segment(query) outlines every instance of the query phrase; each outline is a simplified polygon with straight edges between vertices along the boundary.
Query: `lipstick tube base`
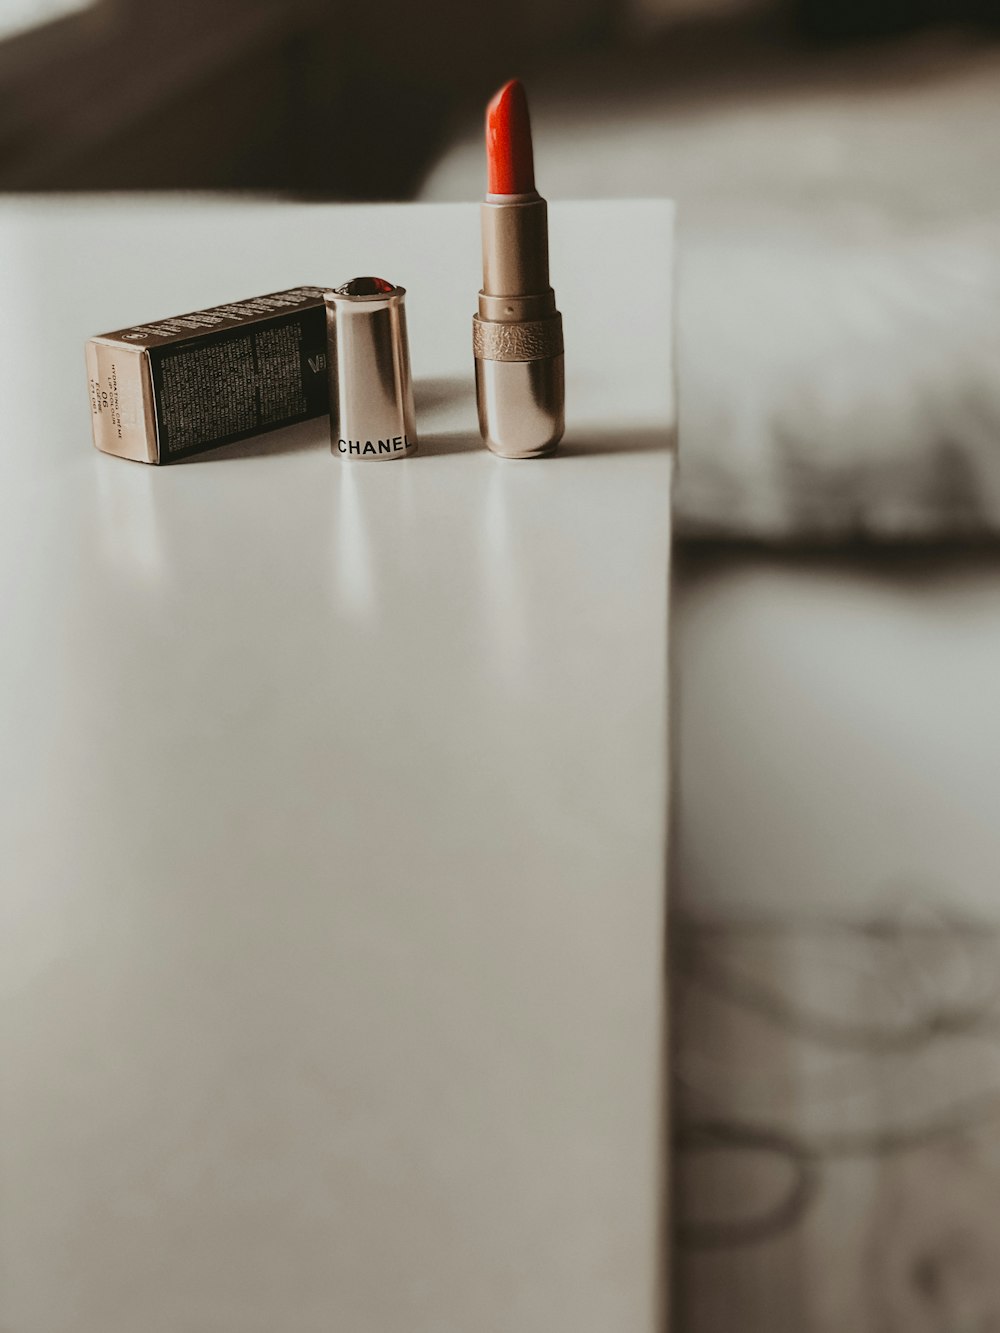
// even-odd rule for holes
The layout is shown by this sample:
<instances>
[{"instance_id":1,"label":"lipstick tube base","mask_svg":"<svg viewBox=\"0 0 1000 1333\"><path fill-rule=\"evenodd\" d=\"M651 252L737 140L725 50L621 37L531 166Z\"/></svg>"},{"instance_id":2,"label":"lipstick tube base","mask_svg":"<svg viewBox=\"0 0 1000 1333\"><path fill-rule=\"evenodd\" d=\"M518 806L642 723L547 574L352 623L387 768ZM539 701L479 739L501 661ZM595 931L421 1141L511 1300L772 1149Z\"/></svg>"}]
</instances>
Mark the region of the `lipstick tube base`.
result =
<instances>
[{"instance_id":1,"label":"lipstick tube base","mask_svg":"<svg viewBox=\"0 0 1000 1333\"><path fill-rule=\"evenodd\" d=\"M556 448L564 432L564 356L560 355L527 361L475 360L477 399L480 430L485 443L493 453L506 458L534 458L550 453Z\"/></svg>"}]
</instances>

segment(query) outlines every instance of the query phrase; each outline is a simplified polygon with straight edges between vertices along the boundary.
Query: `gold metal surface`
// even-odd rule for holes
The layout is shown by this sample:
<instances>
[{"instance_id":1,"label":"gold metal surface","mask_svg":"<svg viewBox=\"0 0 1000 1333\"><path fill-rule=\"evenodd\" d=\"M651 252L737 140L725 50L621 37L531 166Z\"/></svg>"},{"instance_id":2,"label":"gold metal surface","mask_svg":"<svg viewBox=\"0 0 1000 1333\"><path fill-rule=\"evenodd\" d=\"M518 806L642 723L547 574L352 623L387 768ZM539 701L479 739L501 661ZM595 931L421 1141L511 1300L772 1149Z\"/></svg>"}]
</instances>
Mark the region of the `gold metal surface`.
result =
<instances>
[{"instance_id":1,"label":"gold metal surface","mask_svg":"<svg viewBox=\"0 0 1000 1333\"><path fill-rule=\"evenodd\" d=\"M548 279L547 205L541 197L509 202L487 201L481 206L484 282L472 328L480 432L491 451L506 458L531 458L553 451L564 432L564 370L562 320Z\"/></svg>"},{"instance_id":2,"label":"gold metal surface","mask_svg":"<svg viewBox=\"0 0 1000 1333\"><path fill-rule=\"evenodd\" d=\"M490 321L473 316L473 342L474 356L478 359L505 361L521 361L538 360L562 354L563 350L562 321L559 313L542 320Z\"/></svg>"},{"instance_id":3,"label":"gold metal surface","mask_svg":"<svg viewBox=\"0 0 1000 1333\"><path fill-rule=\"evenodd\" d=\"M144 348L121 343L109 338L99 337L88 340L86 351L94 442L98 450L122 458L149 463L158 463L158 446L149 360Z\"/></svg>"},{"instance_id":4,"label":"gold metal surface","mask_svg":"<svg viewBox=\"0 0 1000 1333\"><path fill-rule=\"evenodd\" d=\"M475 368L480 431L488 447L497 455L508 458L533 458L552 452L564 433L564 359L561 355L530 361L507 361L476 359Z\"/></svg>"},{"instance_id":5,"label":"gold metal surface","mask_svg":"<svg viewBox=\"0 0 1000 1333\"><path fill-rule=\"evenodd\" d=\"M387 292L360 295L339 291L326 292L331 438L331 449L336 457L352 460L386 460L413 454L418 447L405 315L405 288L396 287Z\"/></svg>"},{"instance_id":6,"label":"gold metal surface","mask_svg":"<svg viewBox=\"0 0 1000 1333\"><path fill-rule=\"evenodd\" d=\"M481 221L483 252L483 289L487 294L500 295L546 292L549 287L547 205L545 199L538 197L526 202L486 203L481 204Z\"/></svg>"}]
</instances>

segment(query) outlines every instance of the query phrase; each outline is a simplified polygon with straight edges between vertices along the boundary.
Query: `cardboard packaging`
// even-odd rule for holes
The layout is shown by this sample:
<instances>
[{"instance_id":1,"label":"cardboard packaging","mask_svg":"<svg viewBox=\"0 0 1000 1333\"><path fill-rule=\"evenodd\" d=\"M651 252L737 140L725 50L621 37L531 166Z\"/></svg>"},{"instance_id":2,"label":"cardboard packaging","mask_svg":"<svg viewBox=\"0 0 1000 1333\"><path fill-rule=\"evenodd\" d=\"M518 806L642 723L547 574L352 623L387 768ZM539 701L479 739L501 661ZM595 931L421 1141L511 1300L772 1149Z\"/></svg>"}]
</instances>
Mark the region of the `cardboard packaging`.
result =
<instances>
[{"instance_id":1,"label":"cardboard packaging","mask_svg":"<svg viewBox=\"0 0 1000 1333\"><path fill-rule=\"evenodd\" d=\"M325 414L328 398L324 288L300 287L136 326L89 339L86 351L95 446L108 454L154 464L167 463L257 434Z\"/></svg>"}]
</instances>

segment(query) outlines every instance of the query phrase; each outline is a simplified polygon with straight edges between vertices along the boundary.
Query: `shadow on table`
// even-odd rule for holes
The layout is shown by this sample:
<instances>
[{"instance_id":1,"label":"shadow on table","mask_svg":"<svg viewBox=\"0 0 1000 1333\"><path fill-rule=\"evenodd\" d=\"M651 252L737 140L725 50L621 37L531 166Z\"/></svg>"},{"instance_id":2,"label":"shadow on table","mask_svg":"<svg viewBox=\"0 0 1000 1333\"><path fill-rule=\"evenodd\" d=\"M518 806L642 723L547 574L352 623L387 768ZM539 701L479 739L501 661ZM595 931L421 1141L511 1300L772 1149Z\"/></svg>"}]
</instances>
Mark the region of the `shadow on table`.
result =
<instances>
[{"instance_id":1,"label":"shadow on table","mask_svg":"<svg viewBox=\"0 0 1000 1333\"><path fill-rule=\"evenodd\" d=\"M426 377L414 381L414 393L415 407L418 415L452 407L465 401L474 409L474 380L470 364L470 374L466 377Z\"/></svg>"},{"instance_id":2,"label":"shadow on table","mask_svg":"<svg viewBox=\"0 0 1000 1333\"><path fill-rule=\"evenodd\" d=\"M640 427L621 429L594 427L583 429L575 429L570 427L560 446L557 457L581 457L593 455L624 454L668 450L672 444L671 433L662 428Z\"/></svg>"},{"instance_id":3,"label":"shadow on table","mask_svg":"<svg viewBox=\"0 0 1000 1333\"><path fill-rule=\"evenodd\" d=\"M478 433L465 431L432 432L428 434L420 434L418 424L418 447L417 456L431 456L479 451L484 449L483 442Z\"/></svg>"}]
</instances>

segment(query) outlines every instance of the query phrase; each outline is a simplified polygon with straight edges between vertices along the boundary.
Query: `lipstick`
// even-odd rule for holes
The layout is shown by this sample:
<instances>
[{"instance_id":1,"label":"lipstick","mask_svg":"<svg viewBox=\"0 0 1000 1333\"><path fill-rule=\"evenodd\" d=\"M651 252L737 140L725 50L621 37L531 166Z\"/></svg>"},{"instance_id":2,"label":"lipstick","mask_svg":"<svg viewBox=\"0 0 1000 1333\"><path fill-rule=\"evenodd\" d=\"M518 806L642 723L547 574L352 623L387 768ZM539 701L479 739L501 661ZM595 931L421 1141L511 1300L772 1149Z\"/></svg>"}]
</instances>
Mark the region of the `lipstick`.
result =
<instances>
[{"instance_id":1,"label":"lipstick","mask_svg":"<svg viewBox=\"0 0 1000 1333\"><path fill-rule=\"evenodd\" d=\"M562 322L549 281L547 205L535 188L530 121L524 87L516 78L502 87L489 104L486 115L487 197L481 206L483 277L478 312L473 318L473 344L480 431L490 451L507 458L533 458L553 451L564 432L564 368Z\"/></svg>"}]
</instances>

